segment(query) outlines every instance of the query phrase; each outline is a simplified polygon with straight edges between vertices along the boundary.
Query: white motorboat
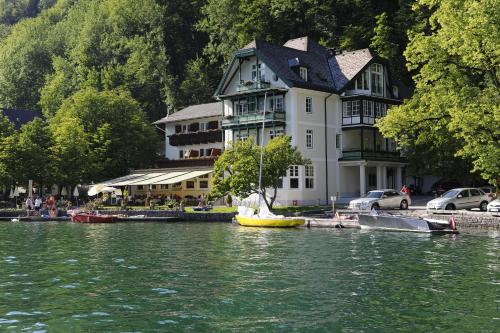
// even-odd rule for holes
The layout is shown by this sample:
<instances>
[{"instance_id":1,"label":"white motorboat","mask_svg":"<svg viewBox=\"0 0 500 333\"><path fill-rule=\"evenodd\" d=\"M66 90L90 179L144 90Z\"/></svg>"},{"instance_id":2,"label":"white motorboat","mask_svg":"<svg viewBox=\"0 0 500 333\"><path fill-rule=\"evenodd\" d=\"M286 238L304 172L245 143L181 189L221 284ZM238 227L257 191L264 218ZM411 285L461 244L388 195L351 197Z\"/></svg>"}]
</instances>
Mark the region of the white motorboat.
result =
<instances>
[{"instance_id":1,"label":"white motorboat","mask_svg":"<svg viewBox=\"0 0 500 333\"><path fill-rule=\"evenodd\" d=\"M360 214L358 217L360 225L362 229L370 229L392 231L402 231L426 233L434 233L439 234L450 233L454 234L458 233L453 215L448 222L441 220L423 218L399 215Z\"/></svg>"}]
</instances>

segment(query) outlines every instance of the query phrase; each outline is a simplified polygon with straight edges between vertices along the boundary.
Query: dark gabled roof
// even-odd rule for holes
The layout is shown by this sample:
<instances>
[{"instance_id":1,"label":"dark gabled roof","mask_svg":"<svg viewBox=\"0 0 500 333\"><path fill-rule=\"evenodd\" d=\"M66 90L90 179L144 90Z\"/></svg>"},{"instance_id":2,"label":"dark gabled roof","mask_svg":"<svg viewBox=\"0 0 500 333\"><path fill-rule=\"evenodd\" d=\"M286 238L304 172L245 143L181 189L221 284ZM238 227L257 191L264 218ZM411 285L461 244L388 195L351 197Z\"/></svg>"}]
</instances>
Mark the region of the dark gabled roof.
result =
<instances>
[{"instance_id":1,"label":"dark gabled roof","mask_svg":"<svg viewBox=\"0 0 500 333\"><path fill-rule=\"evenodd\" d=\"M13 123L15 129L18 130L25 124L32 121L36 118L44 119L41 112L28 110L16 109L0 108L4 115L9 119L11 123Z\"/></svg>"},{"instance_id":2,"label":"dark gabled roof","mask_svg":"<svg viewBox=\"0 0 500 333\"><path fill-rule=\"evenodd\" d=\"M154 122L153 124L160 124L188 120L201 118L205 118L217 116L222 116L222 106L221 102L215 102L213 103L202 104L196 105L192 105L173 113L168 115L160 120Z\"/></svg>"},{"instance_id":3,"label":"dark gabled roof","mask_svg":"<svg viewBox=\"0 0 500 333\"><path fill-rule=\"evenodd\" d=\"M260 40L254 40L241 49L235 52L232 61L219 84L215 96L223 96L225 88L235 73L234 69L238 58L242 58L255 55L260 59L284 82L290 87L296 87L327 92L343 93L347 85L351 82L371 64L375 61L381 61L374 52L367 48L354 51L337 53L332 52L306 36L288 41L282 46L273 44ZM308 81L301 80L298 69L302 66L308 68Z\"/></svg>"},{"instance_id":4,"label":"dark gabled roof","mask_svg":"<svg viewBox=\"0 0 500 333\"><path fill-rule=\"evenodd\" d=\"M260 40L255 40L236 52L232 62L221 81L218 87L215 95L219 96L223 94L224 87L229 76L235 58L241 56L247 56L251 54L255 54L282 80L289 86L322 91L333 92L334 86L330 70L328 66L328 50L307 37L304 37L287 42L284 46L276 45ZM308 68L308 80L306 81L300 77L298 67L304 67ZM293 64L296 65L295 69Z\"/></svg>"},{"instance_id":5,"label":"dark gabled roof","mask_svg":"<svg viewBox=\"0 0 500 333\"><path fill-rule=\"evenodd\" d=\"M340 91L351 81L364 69L371 63L375 56L369 48L348 52L343 52L332 57L328 60L335 84L335 90Z\"/></svg>"},{"instance_id":6,"label":"dark gabled roof","mask_svg":"<svg viewBox=\"0 0 500 333\"><path fill-rule=\"evenodd\" d=\"M333 90L333 82L331 73L328 67L328 50L320 46L320 45L308 38L300 39L302 43L298 42L294 44L288 42L288 46L275 45L262 41L256 39L256 52L258 57L277 74L277 76L290 86L329 92ZM299 67L306 67L308 70L308 80L306 81L300 77L298 68L289 66L295 64ZM290 46L297 46L297 48L288 47Z\"/></svg>"}]
</instances>

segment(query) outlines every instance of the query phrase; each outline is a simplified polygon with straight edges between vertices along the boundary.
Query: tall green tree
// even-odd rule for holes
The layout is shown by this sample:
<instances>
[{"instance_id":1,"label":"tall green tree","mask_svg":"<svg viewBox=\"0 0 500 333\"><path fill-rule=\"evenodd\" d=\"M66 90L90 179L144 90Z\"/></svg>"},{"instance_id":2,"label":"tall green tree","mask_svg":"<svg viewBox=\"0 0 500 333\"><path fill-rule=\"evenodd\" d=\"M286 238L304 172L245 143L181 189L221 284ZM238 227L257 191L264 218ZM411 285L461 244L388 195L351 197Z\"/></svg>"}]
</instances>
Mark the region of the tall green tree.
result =
<instances>
[{"instance_id":1,"label":"tall green tree","mask_svg":"<svg viewBox=\"0 0 500 333\"><path fill-rule=\"evenodd\" d=\"M251 138L246 140L234 142L215 162L212 184L211 196L216 197L222 197L230 194L241 198L245 198L252 194L259 193L259 180L260 158L261 148L255 144L254 139ZM267 145L263 148L262 181L262 193L266 204L270 210L275 202L277 191L281 178L286 176L288 168L292 165L303 165L311 162L303 158L297 148L291 145L291 137L287 136L279 136L270 140Z\"/></svg>"},{"instance_id":2,"label":"tall green tree","mask_svg":"<svg viewBox=\"0 0 500 333\"><path fill-rule=\"evenodd\" d=\"M411 35L409 44L405 52L409 70L415 72L416 91L412 98L400 106L393 108L385 118L378 125L384 135L394 138L407 154L418 160L418 152L425 151L429 154L439 154L442 150L451 155L472 161L472 172L478 172L485 179L498 185L500 181L500 164L497 159L500 154L500 108L499 74L500 56L500 13L497 9L500 4L499 0L444 0L440 1L428 0L419 0L415 10L423 9L431 12L426 29Z\"/></svg>"},{"instance_id":3,"label":"tall green tree","mask_svg":"<svg viewBox=\"0 0 500 333\"><path fill-rule=\"evenodd\" d=\"M54 134L54 143L53 150L56 160L58 175L63 183L73 185L77 183L103 180L125 174L131 168L140 168L153 166L155 162L156 150L159 139L152 127L146 120L146 115L137 102L125 91L118 90L99 92L94 89L86 89L78 92L65 100L61 107L50 121L50 126Z\"/></svg>"},{"instance_id":4,"label":"tall green tree","mask_svg":"<svg viewBox=\"0 0 500 333\"><path fill-rule=\"evenodd\" d=\"M48 185L55 181L55 173L51 149L52 145L52 136L49 131L48 124L42 120L38 118L22 126L17 137L17 146L15 159L17 166L15 172L16 179L19 183L27 185L30 179L40 185Z\"/></svg>"},{"instance_id":5,"label":"tall green tree","mask_svg":"<svg viewBox=\"0 0 500 333\"><path fill-rule=\"evenodd\" d=\"M15 133L13 124L9 120L3 113L0 113L0 183L5 184L12 184L14 177L15 167L16 167L14 158L16 154L17 143L18 141L17 136L14 136Z\"/></svg>"}]
</instances>

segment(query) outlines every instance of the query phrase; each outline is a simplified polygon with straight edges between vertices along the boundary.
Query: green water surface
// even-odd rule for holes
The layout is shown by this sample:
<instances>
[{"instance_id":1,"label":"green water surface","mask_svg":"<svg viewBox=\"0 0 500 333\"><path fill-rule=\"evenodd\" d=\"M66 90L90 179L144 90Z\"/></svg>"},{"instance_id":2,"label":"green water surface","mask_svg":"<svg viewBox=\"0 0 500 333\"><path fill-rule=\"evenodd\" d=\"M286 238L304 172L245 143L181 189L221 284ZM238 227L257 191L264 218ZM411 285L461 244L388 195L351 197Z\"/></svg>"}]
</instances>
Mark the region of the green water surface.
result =
<instances>
[{"instance_id":1,"label":"green water surface","mask_svg":"<svg viewBox=\"0 0 500 333\"><path fill-rule=\"evenodd\" d=\"M368 232L343 229L272 229L246 228L224 223L121 223L105 225L87 225L67 223L0 223L0 332L500 332L500 236L496 233L433 236L409 233Z\"/></svg>"}]
</instances>

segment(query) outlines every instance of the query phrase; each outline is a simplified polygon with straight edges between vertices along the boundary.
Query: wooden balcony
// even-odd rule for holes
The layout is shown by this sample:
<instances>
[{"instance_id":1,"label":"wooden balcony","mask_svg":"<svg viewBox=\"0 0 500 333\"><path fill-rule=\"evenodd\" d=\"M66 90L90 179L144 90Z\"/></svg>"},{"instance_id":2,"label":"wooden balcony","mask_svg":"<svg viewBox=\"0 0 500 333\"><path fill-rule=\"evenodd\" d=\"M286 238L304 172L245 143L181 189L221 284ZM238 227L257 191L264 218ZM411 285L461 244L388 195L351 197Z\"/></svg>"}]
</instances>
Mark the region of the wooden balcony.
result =
<instances>
[{"instance_id":1,"label":"wooden balcony","mask_svg":"<svg viewBox=\"0 0 500 333\"><path fill-rule=\"evenodd\" d=\"M169 136L169 144L172 146L177 146L194 145L201 144L222 142L222 132L221 128L216 130L202 131L191 133L177 133Z\"/></svg>"},{"instance_id":2,"label":"wooden balcony","mask_svg":"<svg viewBox=\"0 0 500 333\"><path fill-rule=\"evenodd\" d=\"M264 112L258 112L256 113L250 113L241 115L231 116L227 116L223 119L222 123L222 127L225 128L251 127L256 125L257 126L263 122L271 124L280 125L284 125L286 122L286 112L267 112L264 119Z\"/></svg>"}]
</instances>

